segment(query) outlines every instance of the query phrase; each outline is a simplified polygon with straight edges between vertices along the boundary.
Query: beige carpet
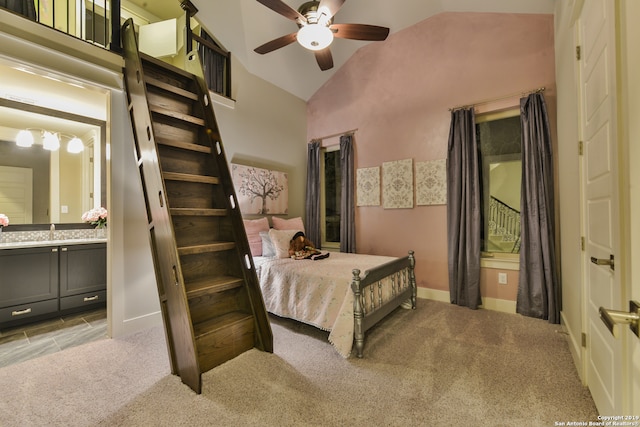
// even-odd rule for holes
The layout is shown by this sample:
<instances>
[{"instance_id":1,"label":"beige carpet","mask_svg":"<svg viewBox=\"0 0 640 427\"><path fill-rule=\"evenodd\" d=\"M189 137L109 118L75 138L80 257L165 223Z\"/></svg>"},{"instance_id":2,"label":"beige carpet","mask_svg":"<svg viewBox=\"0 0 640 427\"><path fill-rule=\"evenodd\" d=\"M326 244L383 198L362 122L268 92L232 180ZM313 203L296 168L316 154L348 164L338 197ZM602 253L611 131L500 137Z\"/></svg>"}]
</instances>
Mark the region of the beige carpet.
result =
<instances>
[{"instance_id":1,"label":"beige carpet","mask_svg":"<svg viewBox=\"0 0 640 427\"><path fill-rule=\"evenodd\" d=\"M415 426L419 425L456 426L552 426L557 422L597 420L597 412L588 391L580 383L560 327L541 320L483 310L474 311L440 302L420 300L416 311L400 309L369 333L364 359L342 359L327 341L325 332L285 319L273 318L274 354L252 350L203 375L203 393L197 396L175 376L170 375L163 330L156 328L121 339L100 341L16 365L0 369L0 426L315 426Z\"/></svg>"}]
</instances>

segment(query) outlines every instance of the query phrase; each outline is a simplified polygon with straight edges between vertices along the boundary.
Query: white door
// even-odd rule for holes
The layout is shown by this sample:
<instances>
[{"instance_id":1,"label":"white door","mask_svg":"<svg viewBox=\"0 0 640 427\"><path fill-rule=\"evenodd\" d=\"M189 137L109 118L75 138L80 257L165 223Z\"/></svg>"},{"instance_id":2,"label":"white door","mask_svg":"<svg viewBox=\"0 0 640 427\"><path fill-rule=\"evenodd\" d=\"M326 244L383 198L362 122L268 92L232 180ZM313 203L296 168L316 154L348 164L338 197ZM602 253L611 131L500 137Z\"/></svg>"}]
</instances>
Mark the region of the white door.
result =
<instances>
[{"instance_id":1,"label":"white door","mask_svg":"<svg viewBox=\"0 0 640 427\"><path fill-rule=\"evenodd\" d=\"M598 309L602 306L618 310L623 309L619 266L614 263L620 255L619 209L617 145L615 9L613 1L585 0L578 24L581 52L580 68L581 126L583 145L583 164L582 171L584 228L586 244L585 276L585 330L587 337L586 360L586 380L600 415L622 415L623 394L623 355L621 341L615 339L600 318ZM613 256L613 265L605 265Z\"/></svg>"},{"instance_id":2,"label":"white door","mask_svg":"<svg viewBox=\"0 0 640 427\"><path fill-rule=\"evenodd\" d=\"M31 168L0 166L0 213L7 215L11 224L28 224L32 223L33 201L32 193L33 189L33 172Z\"/></svg>"}]
</instances>

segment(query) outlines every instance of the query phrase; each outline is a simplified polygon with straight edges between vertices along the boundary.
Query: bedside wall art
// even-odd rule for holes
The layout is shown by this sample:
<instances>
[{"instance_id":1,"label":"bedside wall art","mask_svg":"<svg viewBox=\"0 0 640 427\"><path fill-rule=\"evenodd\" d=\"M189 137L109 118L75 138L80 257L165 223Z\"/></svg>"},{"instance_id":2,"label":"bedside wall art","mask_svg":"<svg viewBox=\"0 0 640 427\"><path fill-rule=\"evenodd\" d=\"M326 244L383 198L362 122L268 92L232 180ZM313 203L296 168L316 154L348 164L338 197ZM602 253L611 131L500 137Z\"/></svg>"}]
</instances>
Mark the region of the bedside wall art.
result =
<instances>
[{"instance_id":1,"label":"bedside wall art","mask_svg":"<svg viewBox=\"0 0 640 427\"><path fill-rule=\"evenodd\" d=\"M231 163L232 177L240 209L243 214L255 214L259 215L270 214L288 214L288 178L287 174L283 172L236 164Z\"/></svg>"},{"instance_id":2,"label":"bedside wall art","mask_svg":"<svg viewBox=\"0 0 640 427\"><path fill-rule=\"evenodd\" d=\"M443 205L447 203L446 172L446 158L440 160L436 160L420 162L416 162L415 168L416 178L416 205Z\"/></svg>"},{"instance_id":3,"label":"bedside wall art","mask_svg":"<svg viewBox=\"0 0 640 427\"><path fill-rule=\"evenodd\" d=\"M382 167L383 193L382 195L384 208L387 209L413 208L413 159L400 160L389 162L383 162Z\"/></svg>"},{"instance_id":4,"label":"bedside wall art","mask_svg":"<svg viewBox=\"0 0 640 427\"><path fill-rule=\"evenodd\" d=\"M357 195L356 206L380 206L380 166L377 167L361 168L357 170L356 182L357 188Z\"/></svg>"}]
</instances>

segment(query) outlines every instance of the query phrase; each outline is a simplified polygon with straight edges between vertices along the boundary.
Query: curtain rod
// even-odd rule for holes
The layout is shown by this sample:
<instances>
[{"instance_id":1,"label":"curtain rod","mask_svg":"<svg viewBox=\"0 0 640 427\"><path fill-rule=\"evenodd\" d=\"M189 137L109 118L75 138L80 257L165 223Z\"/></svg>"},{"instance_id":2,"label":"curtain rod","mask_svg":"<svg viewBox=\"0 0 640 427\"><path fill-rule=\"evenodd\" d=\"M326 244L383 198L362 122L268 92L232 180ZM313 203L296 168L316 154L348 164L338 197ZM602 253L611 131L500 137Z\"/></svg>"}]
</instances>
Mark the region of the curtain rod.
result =
<instances>
[{"instance_id":1,"label":"curtain rod","mask_svg":"<svg viewBox=\"0 0 640 427\"><path fill-rule=\"evenodd\" d=\"M317 138L313 138L309 141L322 141L322 140L338 136L346 135L350 134L354 134L358 129L358 128L338 133L321 137Z\"/></svg>"},{"instance_id":2,"label":"curtain rod","mask_svg":"<svg viewBox=\"0 0 640 427\"><path fill-rule=\"evenodd\" d=\"M518 92L507 95L501 97L489 99L472 103L472 104L458 106L450 108L449 107L449 111L453 111L466 108L475 107L475 106L485 104L502 100L512 98L519 95L523 97L530 94L544 92L546 87L542 87L536 89L523 92Z\"/></svg>"}]
</instances>

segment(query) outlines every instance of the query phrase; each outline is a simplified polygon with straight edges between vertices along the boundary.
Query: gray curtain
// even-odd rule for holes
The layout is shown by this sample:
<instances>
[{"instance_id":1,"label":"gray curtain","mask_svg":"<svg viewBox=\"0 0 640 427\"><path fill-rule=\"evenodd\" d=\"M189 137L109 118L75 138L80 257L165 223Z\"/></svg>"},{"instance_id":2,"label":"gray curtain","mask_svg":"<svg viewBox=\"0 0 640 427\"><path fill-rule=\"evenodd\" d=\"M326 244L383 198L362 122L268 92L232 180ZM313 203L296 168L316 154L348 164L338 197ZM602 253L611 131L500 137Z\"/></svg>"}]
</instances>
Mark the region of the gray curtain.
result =
<instances>
[{"instance_id":1,"label":"gray curtain","mask_svg":"<svg viewBox=\"0 0 640 427\"><path fill-rule=\"evenodd\" d=\"M0 7L7 9L24 16L32 20L36 21L36 12L33 0L0 0Z\"/></svg>"},{"instance_id":2,"label":"gray curtain","mask_svg":"<svg viewBox=\"0 0 640 427\"><path fill-rule=\"evenodd\" d=\"M475 309L481 304L480 285L481 221L481 181L479 165L479 154L475 132L475 118L473 108L456 110L451 113L451 121L448 145L447 170L447 218L449 282L451 303Z\"/></svg>"},{"instance_id":3,"label":"gray curtain","mask_svg":"<svg viewBox=\"0 0 640 427\"><path fill-rule=\"evenodd\" d=\"M224 79L224 75L226 58L203 44L199 45L199 53L203 68L205 80L209 89L216 93L225 95ZM212 43L217 45L214 39L205 31L201 31L202 38Z\"/></svg>"},{"instance_id":4,"label":"gray curtain","mask_svg":"<svg viewBox=\"0 0 640 427\"><path fill-rule=\"evenodd\" d=\"M541 93L534 93L520 100L522 132L522 179L521 202L521 228L520 269L516 311L527 316L546 319L551 323L560 323L560 291L558 281L555 246L553 162L549 125L545 101Z\"/></svg>"},{"instance_id":5,"label":"gray curtain","mask_svg":"<svg viewBox=\"0 0 640 427\"><path fill-rule=\"evenodd\" d=\"M307 172L306 195L306 200L305 207L306 211L305 218L305 229L307 238L318 248L320 248L321 242L320 199L320 141L312 141L308 146Z\"/></svg>"},{"instance_id":6,"label":"gray curtain","mask_svg":"<svg viewBox=\"0 0 640 427\"><path fill-rule=\"evenodd\" d=\"M355 193L354 162L353 135L341 135L340 140L341 194L340 227L340 252L356 253L355 213Z\"/></svg>"}]
</instances>

